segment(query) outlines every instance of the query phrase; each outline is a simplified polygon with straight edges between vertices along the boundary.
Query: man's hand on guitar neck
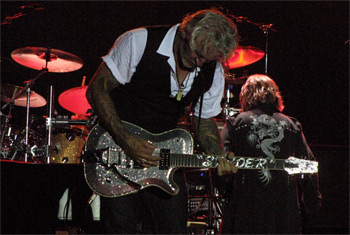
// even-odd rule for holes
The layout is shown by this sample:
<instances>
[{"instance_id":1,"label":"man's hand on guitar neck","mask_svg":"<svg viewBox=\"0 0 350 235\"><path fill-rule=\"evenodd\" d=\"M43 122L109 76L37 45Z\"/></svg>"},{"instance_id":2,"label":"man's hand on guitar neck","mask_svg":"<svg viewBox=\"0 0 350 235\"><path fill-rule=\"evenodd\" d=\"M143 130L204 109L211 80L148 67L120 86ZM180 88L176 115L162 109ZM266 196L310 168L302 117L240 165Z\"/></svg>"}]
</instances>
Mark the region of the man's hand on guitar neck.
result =
<instances>
[{"instance_id":1,"label":"man's hand on guitar neck","mask_svg":"<svg viewBox=\"0 0 350 235\"><path fill-rule=\"evenodd\" d=\"M226 157L219 157L218 160L219 164L217 168L217 173L219 176L228 175L233 173L237 173L238 169L239 168L235 167L231 160L234 158L234 153L232 152L225 152L224 155Z\"/></svg>"},{"instance_id":2,"label":"man's hand on guitar neck","mask_svg":"<svg viewBox=\"0 0 350 235\"><path fill-rule=\"evenodd\" d=\"M143 140L143 139L136 136L130 135L126 140L128 147L129 148L125 148L125 153L135 161L141 166L143 167L147 167L158 166L159 162L161 159L160 157L152 155L156 147L157 146L153 145L150 141Z\"/></svg>"}]
</instances>

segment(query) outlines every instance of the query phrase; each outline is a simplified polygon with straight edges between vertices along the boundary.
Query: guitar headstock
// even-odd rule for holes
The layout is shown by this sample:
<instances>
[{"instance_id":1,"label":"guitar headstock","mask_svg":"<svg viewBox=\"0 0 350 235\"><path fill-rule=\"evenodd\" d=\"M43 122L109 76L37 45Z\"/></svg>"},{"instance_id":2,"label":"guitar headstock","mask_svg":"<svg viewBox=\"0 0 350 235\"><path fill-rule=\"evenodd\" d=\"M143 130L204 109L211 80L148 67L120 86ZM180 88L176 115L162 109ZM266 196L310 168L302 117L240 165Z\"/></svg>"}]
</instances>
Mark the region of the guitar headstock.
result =
<instances>
[{"instance_id":1,"label":"guitar headstock","mask_svg":"<svg viewBox=\"0 0 350 235\"><path fill-rule=\"evenodd\" d=\"M285 159L285 163L291 164L294 166L292 167L285 167L285 169L290 175L294 174L307 173L317 173L318 171L318 162L316 161L306 160L297 158L290 156L286 161Z\"/></svg>"}]
</instances>

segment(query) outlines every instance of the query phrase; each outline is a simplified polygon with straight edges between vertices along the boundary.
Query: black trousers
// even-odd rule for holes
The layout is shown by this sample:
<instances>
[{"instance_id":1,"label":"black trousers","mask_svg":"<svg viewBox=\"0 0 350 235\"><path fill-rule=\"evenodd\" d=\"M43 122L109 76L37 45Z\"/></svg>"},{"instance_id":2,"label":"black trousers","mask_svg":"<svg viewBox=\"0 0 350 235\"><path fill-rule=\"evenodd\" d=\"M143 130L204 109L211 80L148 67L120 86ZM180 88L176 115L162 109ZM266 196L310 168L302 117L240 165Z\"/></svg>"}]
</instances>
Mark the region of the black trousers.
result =
<instances>
[{"instance_id":1,"label":"black trousers","mask_svg":"<svg viewBox=\"0 0 350 235\"><path fill-rule=\"evenodd\" d=\"M178 170L174 175L174 179L180 189L179 195L172 196L157 187L148 187L135 194L132 194L116 198L109 198L101 197L101 225L104 233L113 234L138 234L142 233L157 234L187 234L187 194L185 180L182 171Z\"/></svg>"}]
</instances>

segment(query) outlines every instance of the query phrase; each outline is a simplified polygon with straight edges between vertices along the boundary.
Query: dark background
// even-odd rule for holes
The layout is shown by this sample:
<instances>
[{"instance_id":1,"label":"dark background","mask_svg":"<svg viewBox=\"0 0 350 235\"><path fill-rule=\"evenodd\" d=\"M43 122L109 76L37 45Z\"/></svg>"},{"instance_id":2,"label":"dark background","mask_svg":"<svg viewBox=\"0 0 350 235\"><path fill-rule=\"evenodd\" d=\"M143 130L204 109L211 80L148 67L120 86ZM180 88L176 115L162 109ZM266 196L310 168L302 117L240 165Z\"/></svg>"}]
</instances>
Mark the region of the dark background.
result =
<instances>
[{"instance_id":1,"label":"dark background","mask_svg":"<svg viewBox=\"0 0 350 235\"><path fill-rule=\"evenodd\" d=\"M297 118L303 125L304 133L320 164L320 185L325 201L321 218L313 225L324 227L348 227L349 197L349 117L349 1L198 1L70 1L41 1L33 2L1 1L1 19L12 16L21 11L18 7L33 3L42 4L43 10L27 9L24 15L1 27L1 83L23 86L23 82L34 77L40 72L18 64L11 59L11 52L19 48L28 47L48 47L65 51L78 56L84 61L84 66L79 70L67 73L48 73L39 78L32 89L48 100L49 85L53 86L55 93L55 108L60 115L72 115L72 113L62 108L58 102L58 97L62 92L81 85L83 76L87 76L86 85L90 81L101 61L101 57L107 53L117 37L125 31L142 26L164 24L174 24L180 22L185 14L212 7L221 7L233 15L246 17L249 21L261 24L274 24L268 35L268 75L276 81L282 92L286 107L284 113ZM259 27L249 22L236 22L241 36L241 45L257 47L265 52L267 38ZM256 63L229 71L239 77L244 74L265 73L265 57ZM15 107L11 123L25 127L25 107ZM34 115L47 115L47 107L33 108L29 111ZM241 85L235 85L237 97Z\"/></svg>"}]
</instances>

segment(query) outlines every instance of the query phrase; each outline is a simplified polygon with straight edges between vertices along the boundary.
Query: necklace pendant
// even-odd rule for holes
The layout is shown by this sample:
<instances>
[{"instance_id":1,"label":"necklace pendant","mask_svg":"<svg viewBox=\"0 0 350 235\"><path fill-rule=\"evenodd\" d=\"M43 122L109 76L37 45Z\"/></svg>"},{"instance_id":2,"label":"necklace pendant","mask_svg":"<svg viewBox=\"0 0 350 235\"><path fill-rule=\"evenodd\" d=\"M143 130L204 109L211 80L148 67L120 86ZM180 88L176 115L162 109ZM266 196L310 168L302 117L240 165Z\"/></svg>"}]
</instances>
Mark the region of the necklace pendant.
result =
<instances>
[{"instance_id":1,"label":"necklace pendant","mask_svg":"<svg viewBox=\"0 0 350 235\"><path fill-rule=\"evenodd\" d=\"M180 101L182 98L182 91L180 91L178 92L176 97L177 101Z\"/></svg>"}]
</instances>

